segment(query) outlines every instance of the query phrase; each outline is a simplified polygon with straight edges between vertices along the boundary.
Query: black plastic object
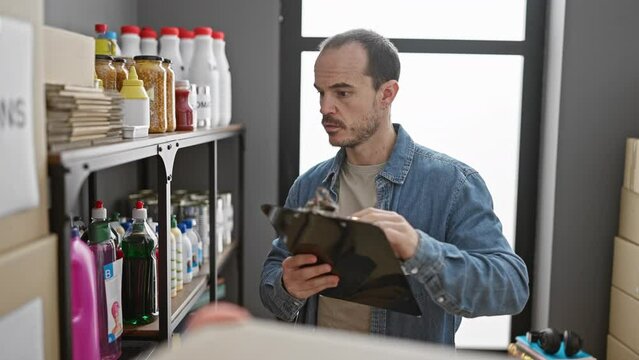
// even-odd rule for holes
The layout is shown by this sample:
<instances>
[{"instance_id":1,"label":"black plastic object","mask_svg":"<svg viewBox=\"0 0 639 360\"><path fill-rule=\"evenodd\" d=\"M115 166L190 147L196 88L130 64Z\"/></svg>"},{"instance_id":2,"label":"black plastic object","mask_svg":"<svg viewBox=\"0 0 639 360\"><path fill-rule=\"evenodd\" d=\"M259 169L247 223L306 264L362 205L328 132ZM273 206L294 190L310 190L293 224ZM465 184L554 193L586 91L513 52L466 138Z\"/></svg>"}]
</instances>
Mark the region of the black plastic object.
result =
<instances>
[{"instance_id":1,"label":"black plastic object","mask_svg":"<svg viewBox=\"0 0 639 360\"><path fill-rule=\"evenodd\" d=\"M329 263L332 267L332 273L340 277L340 281L338 287L324 290L321 295L372 306L416 316L422 316L421 311L412 293L409 283L382 230L374 225L353 220L323 214L319 212L306 210L294 210L273 205L262 205L261 209L286 244L292 254L313 254L319 259L317 263Z\"/></svg>"}]
</instances>

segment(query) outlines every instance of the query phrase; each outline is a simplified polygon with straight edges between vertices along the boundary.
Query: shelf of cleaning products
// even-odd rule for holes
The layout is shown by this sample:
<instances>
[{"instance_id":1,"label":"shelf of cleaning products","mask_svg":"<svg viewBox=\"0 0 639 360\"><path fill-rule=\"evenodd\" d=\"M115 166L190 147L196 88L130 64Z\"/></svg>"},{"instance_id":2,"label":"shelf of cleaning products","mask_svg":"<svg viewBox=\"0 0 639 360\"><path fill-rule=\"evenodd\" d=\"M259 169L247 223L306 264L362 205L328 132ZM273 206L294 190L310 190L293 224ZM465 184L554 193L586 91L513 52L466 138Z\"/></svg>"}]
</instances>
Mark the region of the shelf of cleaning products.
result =
<instances>
[{"instance_id":1,"label":"shelf of cleaning products","mask_svg":"<svg viewBox=\"0 0 639 360\"><path fill-rule=\"evenodd\" d=\"M243 203L245 127L239 123L222 128L200 129L195 131L154 134L142 139L123 139L116 142L97 146L51 152L48 157L48 165L50 185L50 218L51 230L58 235L58 270L60 299L59 304L61 350L62 358L70 358L72 343L71 335L70 276L70 220L79 202L82 187L92 175L94 180L97 171L140 160L154 158L158 159L156 173L147 175L157 177L159 235L158 240L159 255L158 264L158 301L160 316L153 324L155 328L153 335L143 338L163 341L171 339L174 329L202 295L208 291L210 299L217 299L219 292L217 286L207 286L208 277L202 274L202 279L195 281L184 295L193 294L180 303L171 301L170 294L169 247L171 185L176 154L183 148L199 145L208 147L209 183L207 191L211 194L217 194L218 164L218 145L220 141L236 139L238 143L238 157L238 183L237 204ZM237 214L239 220L237 224L237 243L227 256L236 256L239 270L243 268L242 250L243 228L243 209L241 205ZM207 266L210 278L217 279L218 260L222 264L225 259L214 257ZM98 181L89 181L89 198L95 198ZM240 274L238 281L238 303L243 305L242 278ZM211 224L215 223L215 207L211 207L208 218ZM214 237L212 232L210 253L216 253Z\"/></svg>"},{"instance_id":2,"label":"shelf of cleaning products","mask_svg":"<svg viewBox=\"0 0 639 360\"><path fill-rule=\"evenodd\" d=\"M209 263L205 262L202 268L203 272L196 276L189 284L184 284L184 288L179 292L175 298L171 298L171 328L172 332L181 323L185 316L189 313L200 297L204 294L208 287L209 271ZM125 338L132 339L154 339L158 338L159 333L159 323L157 320L152 323L138 326L133 326L129 325L125 326L124 334ZM224 249L222 253L217 256L216 263L216 267L218 274L223 269L227 262L234 254L237 250L239 246L239 241L234 241Z\"/></svg>"}]
</instances>

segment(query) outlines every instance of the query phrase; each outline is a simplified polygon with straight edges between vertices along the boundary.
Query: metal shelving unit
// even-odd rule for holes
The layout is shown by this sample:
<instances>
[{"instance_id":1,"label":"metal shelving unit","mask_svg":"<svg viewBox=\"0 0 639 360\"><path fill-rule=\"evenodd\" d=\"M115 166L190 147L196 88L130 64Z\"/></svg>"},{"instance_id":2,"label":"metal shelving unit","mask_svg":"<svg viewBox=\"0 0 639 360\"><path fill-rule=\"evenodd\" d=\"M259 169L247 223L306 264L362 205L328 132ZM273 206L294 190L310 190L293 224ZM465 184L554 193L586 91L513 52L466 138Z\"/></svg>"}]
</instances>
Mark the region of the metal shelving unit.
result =
<instances>
[{"instance_id":1,"label":"metal shelving unit","mask_svg":"<svg viewBox=\"0 0 639 360\"><path fill-rule=\"evenodd\" d=\"M70 228L70 208L79 201L82 185L97 171L149 158L158 157L157 167L159 230L158 290L159 318L154 323L125 332L127 337L161 341L170 339L174 330L195 304L197 300L208 288L210 292L210 299L217 299L216 279L221 268L229 257L237 254L238 266L242 270L243 213L244 153L244 139L245 129L243 125L231 125L224 128L220 128L152 135L143 139L122 140L116 143L86 148L67 150L49 154L48 158L51 193L51 209L50 218L51 230L59 237L58 255L59 299L61 350L61 359L71 358L71 345L70 262L69 250ZM217 184L217 145L220 140L239 138L238 191L238 208L237 238L227 251L217 256L211 256L207 272L197 277L174 300L170 296L170 264L168 242L170 228L172 172L176 154L181 149L204 144L208 145L209 159L209 193L213 195L210 208L210 224L215 224L215 199L218 193ZM215 232L211 230L210 254L217 254ZM242 277L240 273L238 288L238 302L242 305Z\"/></svg>"}]
</instances>

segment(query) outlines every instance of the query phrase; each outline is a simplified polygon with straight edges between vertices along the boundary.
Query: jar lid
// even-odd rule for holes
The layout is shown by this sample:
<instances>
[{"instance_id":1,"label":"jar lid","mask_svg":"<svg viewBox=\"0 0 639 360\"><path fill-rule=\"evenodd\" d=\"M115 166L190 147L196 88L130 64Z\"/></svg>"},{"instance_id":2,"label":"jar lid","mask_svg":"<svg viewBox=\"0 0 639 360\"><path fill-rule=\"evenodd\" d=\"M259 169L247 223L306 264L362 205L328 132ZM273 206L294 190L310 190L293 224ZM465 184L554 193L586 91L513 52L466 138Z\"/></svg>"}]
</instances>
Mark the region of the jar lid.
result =
<instances>
[{"instance_id":1,"label":"jar lid","mask_svg":"<svg viewBox=\"0 0 639 360\"><path fill-rule=\"evenodd\" d=\"M135 34L139 35L141 30L140 29L138 26L132 25L125 25L121 27L121 33L124 34Z\"/></svg>"},{"instance_id":2,"label":"jar lid","mask_svg":"<svg viewBox=\"0 0 639 360\"><path fill-rule=\"evenodd\" d=\"M176 80L175 82L175 86L177 87L184 88L189 88L190 84L189 80Z\"/></svg>"},{"instance_id":3,"label":"jar lid","mask_svg":"<svg viewBox=\"0 0 639 360\"><path fill-rule=\"evenodd\" d=\"M114 63L126 63L126 59L122 57L115 57L113 60Z\"/></svg>"},{"instance_id":4,"label":"jar lid","mask_svg":"<svg viewBox=\"0 0 639 360\"><path fill-rule=\"evenodd\" d=\"M98 55L95 55L95 59L98 60L107 60L112 61L114 60L113 56L100 54L96 54Z\"/></svg>"},{"instance_id":5,"label":"jar lid","mask_svg":"<svg viewBox=\"0 0 639 360\"><path fill-rule=\"evenodd\" d=\"M225 35L224 32L220 31L213 31L212 34L213 39L224 40Z\"/></svg>"},{"instance_id":6,"label":"jar lid","mask_svg":"<svg viewBox=\"0 0 639 360\"><path fill-rule=\"evenodd\" d=\"M167 58L165 58L161 61L163 61L163 63L170 64L172 63L171 59Z\"/></svg>"},{"instance_id":7,"label":"jar lid","mask_svg":"<svg viewBox=\"0 0 639 360\"><path fill-rule=\"evenodd\" d=\"M139 60L145 61L143 60L158 61L162 61L163 59L162 57L153 55L138 55L134 57L135 62L136 61L141 61Z\"/></svg>"}]
</instances>

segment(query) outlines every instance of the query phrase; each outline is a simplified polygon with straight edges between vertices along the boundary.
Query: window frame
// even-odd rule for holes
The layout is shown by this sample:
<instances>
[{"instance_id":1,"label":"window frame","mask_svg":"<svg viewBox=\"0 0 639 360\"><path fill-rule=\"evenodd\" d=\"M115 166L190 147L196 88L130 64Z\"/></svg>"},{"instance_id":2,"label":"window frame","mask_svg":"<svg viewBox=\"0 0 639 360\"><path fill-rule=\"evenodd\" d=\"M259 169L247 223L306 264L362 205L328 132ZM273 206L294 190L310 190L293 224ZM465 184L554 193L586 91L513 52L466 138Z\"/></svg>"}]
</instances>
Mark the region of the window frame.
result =
<instances>
[{"instance_id":1,"label":"window frame","mask_svg":"<svg viewBox=\"0 0 639 360\"><path fill-rule=\"evenodd\" d=\"M456 40L424 39L390 39L396 46L400 52L413 53L482 54L499 55L522 55L524 59L521 112L520 148L515 239L515 251L525 262L528 268L530 297L522 313L512 316L511 325L511 340L531 329L532 317L532 292L534 281L534 261L539 164L541 112L542 108L542 90L547 0L528 0L526 6L525 41ZM289 190L299 172L300 104L300 87L301 53L305 51L316 51L323 38L305 38L301 36L302 24L302 0L281 0L280 31L280 88L279 111L279 159L278 200L282 205L285 201Z\"/></svg>"}]
</instances>

